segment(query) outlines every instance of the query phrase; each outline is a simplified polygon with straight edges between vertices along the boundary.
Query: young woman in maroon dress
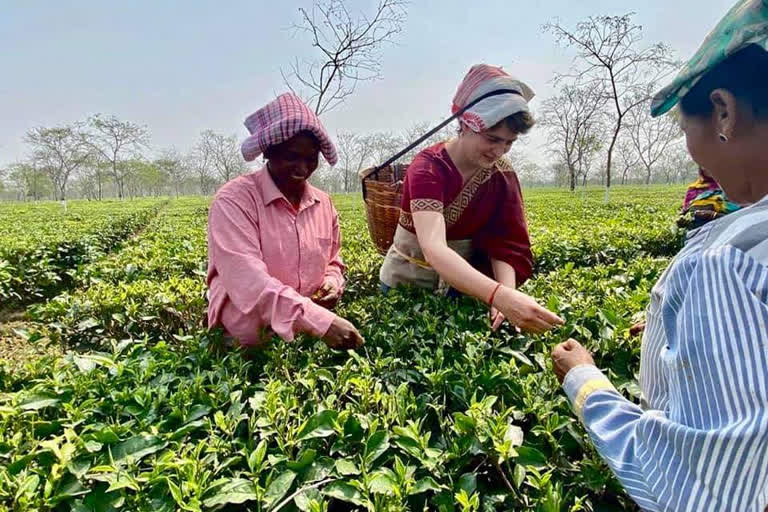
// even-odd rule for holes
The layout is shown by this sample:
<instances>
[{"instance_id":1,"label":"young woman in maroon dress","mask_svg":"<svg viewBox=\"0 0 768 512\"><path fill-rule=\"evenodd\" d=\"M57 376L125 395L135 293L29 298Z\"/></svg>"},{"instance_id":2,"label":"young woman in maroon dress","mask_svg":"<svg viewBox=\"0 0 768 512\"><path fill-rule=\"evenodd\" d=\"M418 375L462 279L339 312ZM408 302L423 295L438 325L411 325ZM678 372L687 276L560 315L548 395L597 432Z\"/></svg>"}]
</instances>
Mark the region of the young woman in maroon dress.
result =
<instances>
[{"instance_id":1,"label":"young woman in maroon dress","mask_svg":"<svg viewBox=\"0 0 768 512\"><path fill-rule=\"evenodd\" d=\"M460 116L460 131L457 138L425 149L416 157L407 170L403 189L402 212L392 245L380 270L380 279L385 290L405 283L446 292L450 288L475 297L490 305L494 330L507 318L514 325L528 331L541 332L563 321L559 317L542 307L532 298L518 291L517 287L531 275L533 264L519 181L509 162L503 158L519 135L527 132L535 124L526 104L534 96L531 89L499 68L478 64L472 68L458 89L453 106L454 112L489 92L502 89L508 92L483 99Z\"/></svg>"}]
</instances>

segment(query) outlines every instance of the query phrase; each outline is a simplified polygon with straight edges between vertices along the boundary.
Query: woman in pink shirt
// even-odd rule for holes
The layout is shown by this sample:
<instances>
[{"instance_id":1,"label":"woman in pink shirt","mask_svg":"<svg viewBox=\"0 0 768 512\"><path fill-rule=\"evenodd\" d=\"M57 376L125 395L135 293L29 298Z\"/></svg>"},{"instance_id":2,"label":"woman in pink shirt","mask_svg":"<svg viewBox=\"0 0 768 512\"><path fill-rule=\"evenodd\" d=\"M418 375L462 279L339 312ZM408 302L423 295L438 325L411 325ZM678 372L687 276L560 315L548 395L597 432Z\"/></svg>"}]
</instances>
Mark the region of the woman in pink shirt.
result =
<instances>
[{"instance_id":1,"label":"woman in pink shirt","mask_svg":"<svg viewBox=\"0 0 768 512\"><path fill-rule=\"evenodd\" d=\"M320 121L297 96L289 93L281 96L246 119L245 124L251 135L241 146L245 161L251 161L263 154L268 163L261 170L231 180L218 191L210 208L208 231L209 259L207 284L209 288L209 327L222 327L244 347L257 346L268 340L272 332L288 342L301 332L322 338L332 348L357 348L365 341L350 322L330 312L340 298L344 287L343 264L339 255L340 235L337 213L328 195L309 184L307 180L317 168L319 152L331 166L337 162L336 150Z\"/></svg>"}]
</instances>

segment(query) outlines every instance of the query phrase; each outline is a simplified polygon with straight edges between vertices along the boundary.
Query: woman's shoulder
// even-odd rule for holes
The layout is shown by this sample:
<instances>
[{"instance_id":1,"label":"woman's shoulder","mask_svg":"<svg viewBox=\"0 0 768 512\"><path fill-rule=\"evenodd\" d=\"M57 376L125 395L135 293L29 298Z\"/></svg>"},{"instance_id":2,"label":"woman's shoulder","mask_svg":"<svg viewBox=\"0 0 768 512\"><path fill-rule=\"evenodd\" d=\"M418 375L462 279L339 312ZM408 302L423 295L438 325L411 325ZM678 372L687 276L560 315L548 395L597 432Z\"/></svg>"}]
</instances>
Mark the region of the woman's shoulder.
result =
<instances>
[{"instance_id":1,"label":"woman's shoulder","mask_svg":"<svg viewBox=\"0 0 768 512\"><path fill-rule=\"evenodd\" d=\"M494 163L494 168L498 173L516 175L514 167L510 159L505 156L503 156Z\"/></svg>"},{"instance_id":2,"label":"woman's shoulder","mask_svg":"<svg viewBox=\"0 0 768 512\"><path fill-rule=\"evenodd\" d=\"M325 205L333 205L332 200L329 193L320 189L308 182L306 183L308 193L315 199L321 203Z\"/></svg>"},{"instance_id":3,"label":"woman's shoulder","mask_svg":"<svg viewBox=\"0 0 768 512\"><path fill-rule=\"evenodd\" d=\"M220 187L216 192L213 199L213 203L224 202L242 204L246 205L260 200L260 191L262 175L265 171L261 170L239 176L229 181Z\"/></svg>"},{"instance_id":4,"label":"woman's shoulder","mask_svg":"<svg viewBox=\"0 0 768 512\"><path fill-rule=\"evenodd\" d=\"M444 170L451 169L452 163L445 148L445 142L440 142L424 149L420 151L408 165L407 175L422 174L441 174Z\"/></svg>"},{"instance_id":5,"label":"woman's shoulder","mask_svg":"<svg viewBox=\"0 0 768 512\"><path fill-rule=\"evenodd\" d=\"M515 191L520 190L520 184L518 176L512 163L507 157L502 157L494 163L490 180L492 183L495 182L506 188L511 188Z\"/></svg>"}]
</instances>

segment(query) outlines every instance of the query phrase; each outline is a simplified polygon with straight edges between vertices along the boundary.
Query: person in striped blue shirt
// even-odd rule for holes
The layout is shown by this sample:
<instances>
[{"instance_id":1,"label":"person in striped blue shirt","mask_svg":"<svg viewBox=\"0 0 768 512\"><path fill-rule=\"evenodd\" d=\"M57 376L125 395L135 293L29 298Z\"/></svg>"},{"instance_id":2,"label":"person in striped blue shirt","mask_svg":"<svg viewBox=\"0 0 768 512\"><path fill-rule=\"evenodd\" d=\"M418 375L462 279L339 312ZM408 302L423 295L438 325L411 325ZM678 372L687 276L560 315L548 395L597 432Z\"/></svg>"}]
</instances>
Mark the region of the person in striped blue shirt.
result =
<instances>
[{"instance_id":1,"label":"person in striped blue shirt","mask_svg":"<svg viewBox=\"0 0 768 512\"><path fill-rule=\"evenodd\" d=\"M673 83L654 97L651 115L658 116L680 103L681 123L692 158L719 182L730 199L747 207L689 232L686 244L652 290L641 350L640 384L643 395L640 406L623 397L596 366L589 352L575 339L556 345L552 354L554 368L577 415L583 422L595 446L630 495L642 509L650 511L764 511L768 505L768 70L768 0L742 0L725 16Z\"/></svg>"}]
</instances>

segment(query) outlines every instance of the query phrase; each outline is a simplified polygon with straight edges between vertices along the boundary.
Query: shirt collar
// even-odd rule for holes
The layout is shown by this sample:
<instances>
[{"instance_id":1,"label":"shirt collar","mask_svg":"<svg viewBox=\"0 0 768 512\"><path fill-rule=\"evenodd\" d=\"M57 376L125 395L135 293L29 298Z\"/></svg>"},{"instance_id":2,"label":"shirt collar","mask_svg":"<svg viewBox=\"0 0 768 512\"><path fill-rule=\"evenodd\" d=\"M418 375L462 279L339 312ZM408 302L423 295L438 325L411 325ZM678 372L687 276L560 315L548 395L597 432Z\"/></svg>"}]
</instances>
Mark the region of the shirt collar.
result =
<instances>
[{"instance_id":1,"label":"shirt collar","mask_svg":"<svg viewBox=\"0 0 768 512\"><path fill-rule=\"evenodd\" d=\"M266 166L262 167L262 195L266 206L278 200L283 199L286 203L291 204L275 184ZM306 208L320 201L315 189L311 184L307 183L305 187L303 195L300 201L299 210Z\"/></svg>"}]
</instances>

